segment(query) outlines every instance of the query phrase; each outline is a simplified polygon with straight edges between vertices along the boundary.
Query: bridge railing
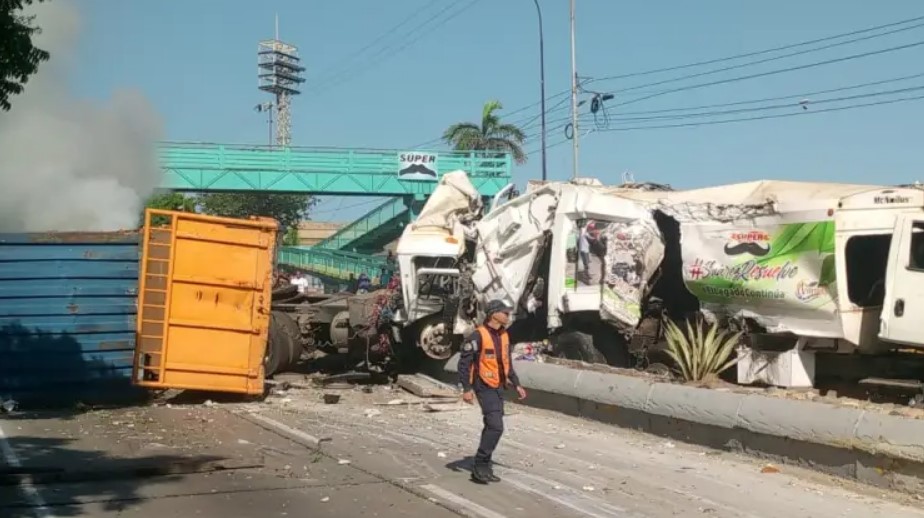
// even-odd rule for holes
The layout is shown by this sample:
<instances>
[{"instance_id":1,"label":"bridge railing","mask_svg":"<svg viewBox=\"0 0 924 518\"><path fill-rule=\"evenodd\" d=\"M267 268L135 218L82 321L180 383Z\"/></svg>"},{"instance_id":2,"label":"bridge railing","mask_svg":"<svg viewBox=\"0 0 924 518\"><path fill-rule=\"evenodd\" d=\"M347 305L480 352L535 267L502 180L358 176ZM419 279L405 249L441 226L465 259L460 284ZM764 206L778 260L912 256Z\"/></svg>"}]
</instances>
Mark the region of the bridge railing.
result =
<instances>
[{"instance_id":1,"label":"bridge railing","mask_svg":"<svg viewBox=\"0 0 924 518\"><path fill-rule=\"evenodd\" d=\"M329 237L317 243L313 248L336 249L342 249L346 247L352 242L369 232L375 230L408 210L401 198L391 198L384 203L376 207L356 220L345 226Z\"/></svg>"},{"instance_id":2,"label":"bridge railing","mask_svg":"<svg viewBox=\"0 0 924 518\"><path fill-rule=\"evenodd\" d=\"M336 279L347 280L352 273L357 279L360 274L364 273L371 278L377 278L387 265L386 259L382 257L359 254L337 250L311 248L283 247L279 249L277 261L281 264L305 270L312 273Z\"/></svg>"},{"instance_id":3,"label":"bridge railing","mask_svg":"<svg viewBox=\"0 0 924 518\"><path fill-rule=\"evenodd\" d=\"M399 152L394 150L322 148L318 147L280 147L181 142L163 142L160 148L161 161L168 167L173 169L296 172L309 172L327 173L335 171L341 174L360 175L395 175L400 167ZM486 178L509 177L511 173L511 160L508 154L479 152L432 151L437 155L437 166L440 173L456 170L464 170L473 178Z\"/></svg>"}]
</instances>

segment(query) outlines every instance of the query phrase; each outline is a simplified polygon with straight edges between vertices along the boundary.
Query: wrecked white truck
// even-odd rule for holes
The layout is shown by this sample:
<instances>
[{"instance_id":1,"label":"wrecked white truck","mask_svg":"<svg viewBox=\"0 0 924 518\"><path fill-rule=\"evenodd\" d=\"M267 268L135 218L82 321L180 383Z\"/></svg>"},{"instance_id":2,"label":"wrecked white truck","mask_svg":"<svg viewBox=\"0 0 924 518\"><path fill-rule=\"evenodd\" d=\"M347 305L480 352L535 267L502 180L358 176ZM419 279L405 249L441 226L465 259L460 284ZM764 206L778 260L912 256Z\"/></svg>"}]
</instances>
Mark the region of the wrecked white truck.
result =
<instances>
[{"instance_id":1,"label":"wrecked white truck","mask_svg":"<svg viewBox=\"0 0 924 518\"><path fill-rule=\"evenodd\" d=\"M565 357L634 367L659 341L662 315L679 320L700 312L726 326L746 331L737 376L742 384L759 381L782 386L812 386L817 352L878 354L901 346L924 347L924 332L917 331L916 321L924 316L924 297L918 277L924 275L924 192L921 188L765 181L678 192L637 186L610 188L585 179L579 183L550 183L496 206L480 220L472 213L464 215L459 203L453 213L454 239L469 238L439 273L453 279L454 297L444 309L456 314L454 334L468 333L479 316L478 307L489 299L502 298L518 309L512 331L521 340L549 338L555 350ZM405 300L414 305L417 295L405 287ZM448 329L447 312L442 311L443 333ZM445 334L439 341L449 347Z\"/></svg>"}]
</instances>

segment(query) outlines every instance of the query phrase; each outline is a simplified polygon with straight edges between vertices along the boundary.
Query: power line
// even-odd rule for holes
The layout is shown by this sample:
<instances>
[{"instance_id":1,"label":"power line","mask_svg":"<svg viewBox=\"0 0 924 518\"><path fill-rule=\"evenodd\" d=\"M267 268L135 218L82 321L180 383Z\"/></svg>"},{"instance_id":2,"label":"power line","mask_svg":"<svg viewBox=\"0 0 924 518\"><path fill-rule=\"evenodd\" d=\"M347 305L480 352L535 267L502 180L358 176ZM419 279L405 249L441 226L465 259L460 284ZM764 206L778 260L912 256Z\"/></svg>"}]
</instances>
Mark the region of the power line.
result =
<instances>
[{"instance_id":1,"label":"power line","mask_svg":"<svg viewBox=\"0 0 924 518\"><path fill-rule=\"evenodd\" d=\"M712 64L736 60L748 57L752 57L809 45L879 30L924 20L923 16L887 24L826 37L783 46L726 57L686 64L618 75L608 76L596 79L596 81L604 81L649 75L665 72L687 69Z\"/></svg>"},{"instance_id":2,"label":"power line","mask_svg":"<svg viewBox=\"0 0 924 518\"><path fill-rule=\"evenodd\" d=\"M622 117L628 115L647 115L715 108L719 108L798 98L804 98L817 95L832 93L902 81L924 77L924 72L911 75L828 89L781 96L771 97L726 103L722 103L689 107L683 107L627 112L622 112L617 116L611 116L604 111L604 126L608 126L609 121L632 120L632 117ZM528 133L539 125L530 124L522 127L527 133L527 140L537 137L539 133ZM551 126L570 121L570 116L553 119L547 123ZM582 121L590 121L598 118L593 114L581 114ZM564 110L557 109L553 106L547 113L551 113Z\"/></svg>"},{"instance_id":3,"label":"power line","mask_svg":"<svg viewBox=\"0 0 924 518\"><path fill-rule=\"evenodd\" d=\"M757 111L776 110L797 107L801 107L806 110L810 109L812 105L824 104L882 96L915 91L924 90L924 85L905 88L881 92L876 92L812 101L771 105L748 108L739 108L735 109L673 115L662 115L645 117L623 118L617 120L627 122L658 120L679 120L700 117L722 115L745 113L749 113Z\"/></svg>"},{"instance_id":4,"label":"power line","mask_svg":"<svg viewBox=\"0 0 924 518\"><path fill-rule=\"evenodd\" d=\"M460 15L482 0L471 0L459 9L451 13L445 18L429 26L424 30L419 31L415 37L409 40L403 45L388 53L389 47L385 46L372 56L372 61L367 64L363 67L357 69L357 73L353 77L360 74L398 54L426 36ZM318 94L340 85L352 79L347 71L333 77L326 83L320 86L314 93ZM422 22L425 25L434 20L450 9L458 4L454 3L450 3L434 15Z\"/></svg>"},{"instance_id":5,"label":"power line","mask_svg":"<svg viewBox=\"0 0 924 518\"><path fill-rule=\"evenodd\" d=\"M816 48L808 49L754 61L725 67L687 75L620 89L619 92L622 93L700 77L711 75L779 60L821 51L836 47L887 36L893 34L918 28L924 27L924 23L920 23L912 26L899 28L885 33L870 35L841 42L834 43Z\"/></svg>"},{"instance_id":6,"label":"power line","mask_svg":"<svg viewBox=\"0 0 924 518\"><path fill-rule=\"evenodd\" d=\"M924 99L924 94L919 96L905 97L897 99L879 101L846 106L842 107L835 107L818 110L810 110L799 112L731 119L712 121L649 126L623 127L609 128L601 131L630 131L650 129L661 129L702 126L761 120L774 119L848 110L906 102Z\"/></svg>"},{"instance_id":7,"label":"power line","mask_svg":"<svg viewBox=\"0 0 924 518\"><path fill-rule=\"evenodd\" d=\"M633 131L659 129L667 129L706 126L722 124L726 124L784 118L850 110L862 108L886 105L920 100L924 100L924 95L914 96L836 107L790 113L765 115L708 121L704 121L684 123L640 126L628 126L608 128L594 131L606 132L617 131ZM554 148L571 141L567 138L546 147L547 149ZM528 157L540 152L539 148L526 153Z\"/></svg>"},{"instance_id":8,"label":"power line","mask_svg":"<svg viewBox=\"0 0 924 518\"><path fill-rule=\"evenodd\" d=\"M635 103L663 95L711 86L730 83L801 70L873 56L907 49L924 45L924 41L918 41L913 43L846 56L802 65L779 69L758 73L680 87L666 90L615 104L617 107Z\"/></svg>"},{"instance_id":9,"label":"power line","mask_svg":"<svg viewBox=\"0 0 924 518\"><path fill-rule=\"evenodd\" d=\"M423 7L416 10L397 24L386 31L373 41L341 60L339 60L337 65L331 67L331 70L336 71L344 65L349 65L355 58L360 57L363 53L372 48L382 41L386 39L419 15L427 11L432 6L441 0L431 0ZM323 79L317 82L323 85L325 73L318 74ZM335 72L331 77L336 76Z\"/></svg>"},{"instance_id":10,"label":"power line","mask_svg":"<svg viewBox=\"0 0 924 518\"><path fill-rule=\"evenodd\" d=\"M868 28L768 49L687 64L599 78L591 78L586 82L593 82L649 75L664 72L694 68L700 66L736 60L810 45L890 28L924 20L922 16ZM803 54L825 50L832 47L880 37L924 26L924 24L917 24L911 27L906 27L880 34L869 36L835 44L781 56L687 76L617 90L617 92L633 91L661 84L712 74ZM654 97L675 91L662 91L651 92ZM650 97L636 98L623 104L630 104ZM564 91L559 96L568 92Z\"/></svg>"},{"instance_id":11,"label":"power line","mask_svg":"<svg viewBox=\"0 0 924 518\"><path fill-rule=\"evenodd\" d=\"M790 95L724 103L686 107L672 108L627 112L621 112L621 115L645 115L683 111L689 111L703 109L717 108L742 105L796 98L803 98L821 94L832 93L872 86L876 86L889 83L924 77L924 73L919 73L911 75L876 81L829 89Z\"/></svg>"},{"instance_id":12,"label":"power line","mask_svg":"<svg viewBox=\"0 0 924 518\"><path fill-rule=\"evenodd\" d=\"M584 82L592 82L633 77L689 68L761 55L881 30L924 20L923 16L887 24L774 48L688 64L600 78L589 78ZM619 103L614 106L622 106L659 96L682 91L757 78L851 60L914 47L924 43L919 42L911 44L895 47L782 69L671 89L656 91L644 96ZM924 24L918 24L911 27L907 27L881 34L872 35L818 48L720 69L669 80L631 87L620 91L631 91L656 85L729 70L823 50L833 47L879 37L923 26ZM508 116L525 111L541 104L537 102L523 107L507 114ZM541 114L527 118L523 130L532 129L533 123ZM438 138L422 144L418 147L432 144L442 140ZM571 90L564 90L551 98L567 95ZM564 110L553 107L546 114ZM814 95L828 92L822 91L806 95ZM869 83L869 87L878 83ZM765 100L776 100L776 98L769 98ZM514 124L523 124L513 120ZM758 100L746 102L761 102Z\"/></svg>"}]
</instances>

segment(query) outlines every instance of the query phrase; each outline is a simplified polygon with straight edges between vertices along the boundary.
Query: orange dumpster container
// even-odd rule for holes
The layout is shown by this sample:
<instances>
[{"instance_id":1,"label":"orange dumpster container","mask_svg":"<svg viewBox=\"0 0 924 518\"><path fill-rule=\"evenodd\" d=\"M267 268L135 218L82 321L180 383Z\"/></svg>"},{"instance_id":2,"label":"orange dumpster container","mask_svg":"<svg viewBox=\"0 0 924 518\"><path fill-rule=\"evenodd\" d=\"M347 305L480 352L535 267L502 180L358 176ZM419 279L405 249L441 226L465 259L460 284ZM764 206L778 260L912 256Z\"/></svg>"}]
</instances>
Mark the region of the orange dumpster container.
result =
<instances>
[{"instance_id":1,"label":"orange dumpster container","mask_svg":"<svg viewBox=\"0 0 924 518\"><path fill-rule=\"evenodd\" d=\"M182 212L148 209L145 214L138 302L137 339L132 378L135 385L155 389L188 389L262 395L264 388L264 359L270 316L273 258L278 227L276 221L265 217L247 220L207 216Z\"/></svg>"}]
</instances>

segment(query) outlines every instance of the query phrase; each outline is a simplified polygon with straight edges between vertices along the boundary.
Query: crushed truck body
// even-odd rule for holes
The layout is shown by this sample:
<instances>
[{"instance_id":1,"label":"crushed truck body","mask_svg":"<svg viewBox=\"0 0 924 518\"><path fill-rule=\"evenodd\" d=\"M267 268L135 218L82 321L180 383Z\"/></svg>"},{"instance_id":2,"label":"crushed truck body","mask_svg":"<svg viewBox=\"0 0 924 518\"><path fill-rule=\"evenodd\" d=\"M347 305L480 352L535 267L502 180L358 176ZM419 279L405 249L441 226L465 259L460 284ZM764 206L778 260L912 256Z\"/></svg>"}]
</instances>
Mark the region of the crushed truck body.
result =
<instances>
[{"instance_id":1,"label":"crushed truck body","mask_svg":"<svg viewBox=\"0 0 924 518\"><path fill-rule=\"evenodd\" d=\"M396 249L399 274L386 289L364 294L293 296L290 287L268 293L274 242L263 228L257 248L235 233L221 242L261 252L251 258L259 266L240 273L262 294L234 306L235 298L219 294L206 300L197 292L176 292L178 308L210 304L234 317L254 314L255 323L233 325L248 337L247 369L236 368L254 392L261 377L287 368L308 352L348 353L351 365L371 371L394 372L400 358L448 359L484 315L482 309L489 300L500 298L516 309L511 330L515 341L548 340L555 354L568 358L623 367L645 367L663 346L664 317L677 322L700 316L743 334L738 363L738 382L811 387L818 352L880 354L903 346L924 350L924 337L917 324L924 312L924 202L924 189L914 186L900 187L769 181L678 191L654 184L628 184L610 188L593 179L530 184L526 193L518 196L510 185L495 197L489 208L463 171L445 174L414 222L405 228ZM168 351L187 351L181 335L160 333L165 337L159 349L138 359L138 370L168 369L155 377L163 384L171 372L195 371L187 363L159 359ZM220 236L231 228L260 225L236 220L200 218L203 235ZM212 330L221 314L202 314L194 325ZM243 282L225 271L219 282ZM165 262L181 264L179 255ZM180 221L186 216L164 212Z\"/></svg>"},{"instance_id":2,"label":"crushed truck body","mask_svg":"<svg viewBox=\"0 0 924 518\"><path fill-rule=\"evenodd\" d=\"M455 333L467 333L482 316L478 311L489 299L502 299L517 308L512 332L520 339L548 338L559 353L577 359L629 366L633 355L646 354L659 340L663 315L679 321L699 314L746 334L738 369L740 382L762 381L785 386L812 385L815 352L879 354L903 345L924 348L924 336L909 329L911 300L917 297L908 264L924 229L915 230L919 220L924 221L924 191L915 186L901 187L799 182L762 181L683 191L637 186L608 187L586 180L576 183L550 183L531 185L527 193L498 205L461 235L468 236L467 246L457 255L458 284L472 286L457 300ZM893 294L912 289L904 299Z\"/></svg>"}]
</instances>

